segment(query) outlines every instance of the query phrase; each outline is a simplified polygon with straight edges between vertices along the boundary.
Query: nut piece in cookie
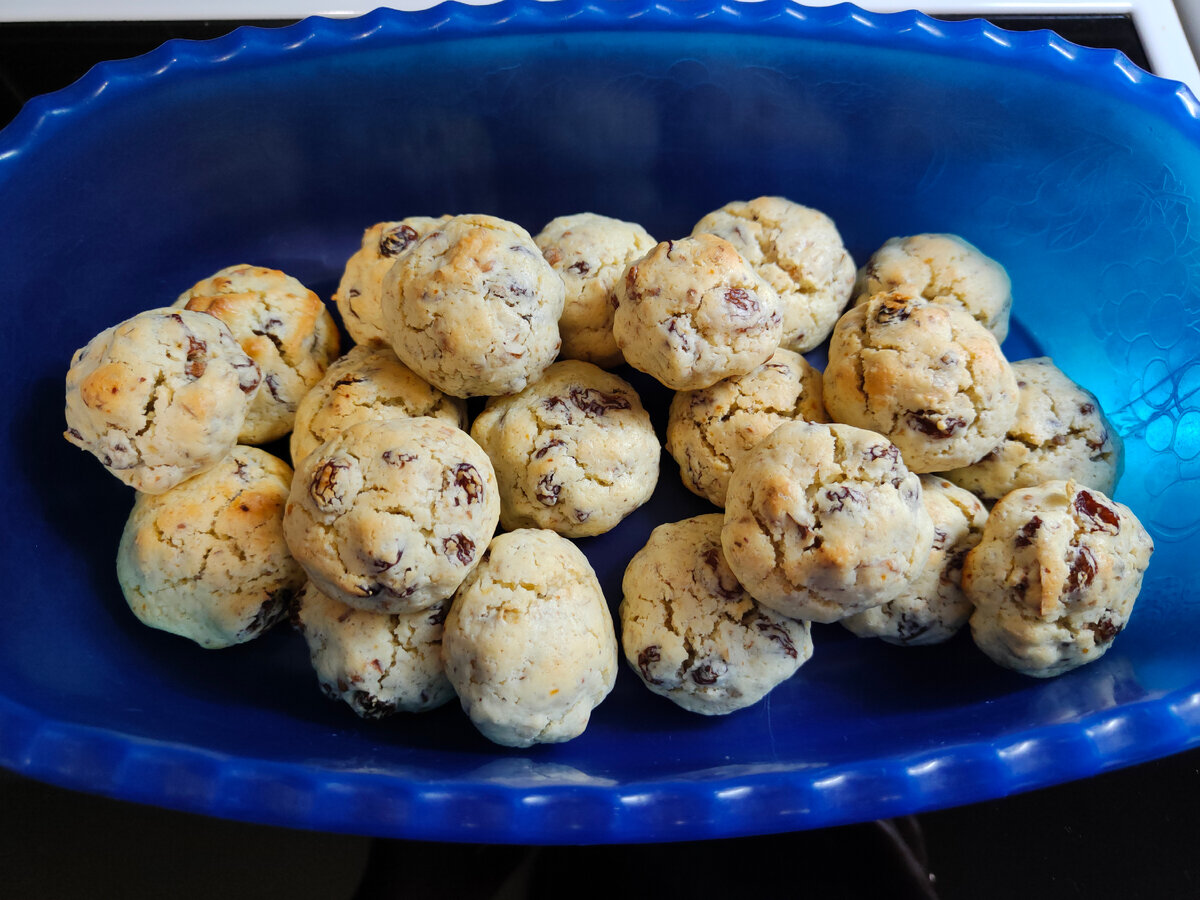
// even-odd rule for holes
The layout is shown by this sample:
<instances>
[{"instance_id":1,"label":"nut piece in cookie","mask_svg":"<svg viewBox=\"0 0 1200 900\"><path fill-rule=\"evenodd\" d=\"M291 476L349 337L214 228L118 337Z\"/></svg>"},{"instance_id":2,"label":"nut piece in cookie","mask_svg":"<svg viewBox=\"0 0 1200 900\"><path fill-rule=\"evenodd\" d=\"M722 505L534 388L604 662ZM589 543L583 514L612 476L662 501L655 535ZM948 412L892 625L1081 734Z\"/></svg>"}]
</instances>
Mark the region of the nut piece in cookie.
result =
<instances>
[{"instance_id":1,"label":"nut piece in cookie","mask_svg":"<svg viewBox=\"0 0 1200 900\"><path fill-rule=\"evenodd\" d=\"M298 462L284 518L284 530L288 545L318 590L355 608L382 613L407 613L434 606L450 596L474 567L494 533L500 510L494 470L485 452L461 429L429 417L399 417L353 424Z\"/></svg>"},{"instance_id":2,"label":"nut piece in cookie","mask_svg":"<svg viewBox=\"0 0 1200 900\"><path fill-rule=\"evenodd\" d=\"M382 718L400 712L422 712L441 706L455 695L445 675L440 653L443 624L449 601L431 608L403 614L374 613L350 607L321 593L309 581L295 600L292 622L304 637L321 690L327 697L345 702L362 718Z\"/></svg>"},{"instance_id":3,"label":"nut piece in cookie","mask_svg":"<svg viewBox=\"0 0 1200 900\"><path fill-rule=\"evenodd\" d=\"M661 449L650 418L633 387L623 379L584 361L566 360L550 365L543 377L519 393L491 399L471 426L471 435L488 454L495 468L501 499L501 525L508 530L524 527L547 528L572 538L605 533L649 499L657 482Z\"/></svg>"},{"instance_id":4,"label":"nut piece in cookie","mask_svg":"<svg viewBox=\"0 0 1200 900\"><path fill-rule=\"evenodd\" d=\"M847 311L836 324L829 346L829 361L823 374L824 402L832 420L880 432L900 448L907 466L916 473L943 471L975 462L996 447L1015 420L1018 401L1017 381L995 338L963 309L930 303L906 292L881 293Z\"/></svg>"},{"instance_id":5,"label":"nut piece in cookie","mask_svg":"<svg viewBox=\"0 0 1200 900\"><path fill-rule=\"evenodd\" d=\"M210 314L224 322L247 354L254 359L262 373L262 386L251 406L239 437L240 443L263 444L291 432L296 408L304 394L320 379L331 361L338 355L339 336L334 321L320 298L292 277L278 270L246 265L230 266L197 283L179 297L173 306Z\"/></svg>"},{"instance_id":6,"label":"nut piece in cookie","mask_svg":"<svg viewBox=\"0 0 1200 900\"><path fill-rule=\"evenodd\" d=\"M455 397L489 396L514 393L539 376L558 354L560 343L558 321L564 306L565 286L526 231L514 223L482 214L451 217L399 256L383 281L382 319L391 345L402 362L437 388Z\"/></svg>"},{"instance_id":7,"label":"nut piece in cookie","mask_svg":"<svg viewBox=\"0 0 1200 900\"><path fill-rule=\"evenodd\" d=\"M965 555L980 541L987 518L987 509L976 496L944 479L929 475L921 475L922 499L934 523L934 538L928 561L920 573L898 597L887 603L842 620L841 624L859 637L877 637L888 643L906 646L930 645L946 641L968 622L973 607L961 590L961 574Z\"/></svg>"},{"instance_id":8,"label":"nut piece in cookie","mask_svg":"<svg viewBox=\"0 0 1200 900\"><path fill-rule=\"evenodd\" d=\"M100 333L74 355L66 379L66 440L94 454L121 481L144 493L161 493L221 461L235 445L261 381L260 370L220 320L202 313L165 308L146 311Z\"/></svg>"},{"instance_id":9,"label":"nut piece in cookie","mask_svg":"<svg viewBox=\"0 0 1200 900\"><path fill-rule=\"evenodd\" d=\"M747 261L778 292L783 319L781 346L797 352L807 352L824 341L850 298L855 278L855 265L833 221L825 214L782 197L763 196L747 202L733 202L707 215L696 224L692 234L711 233L728 240Z\"/></svg>"},{"instance_id":10,"label":"nut piece in cookie","mask_svg":"<svg viewBox=\"0 0 1200 900\"><path fill-rule=\"evenodd\" d=\"M1004 496L991 511L981 542L966 556L961 586L975 608L969 623L976 645L997 664L1033 677L1051 677L1102 657L1128 622L1153 550L1153 541L1131 510L1100 492L1071 481L1060 480L1016 490Z\"/></svg>"},{"instance_id":11,"label":"nut piece in cookie","mask_svg":"<svg viewBox=\"0 0 1200 900\"><path fill-rule=\"evenodd\" d=\"M626 661L650 690L670 699L684 709L706 715L722 715L755 704L812 656L810 623L789 618L758 604L733 576L721 548L722 515L715 513L657 526L646 544L633 558L625 571L621 607L622 645Z\"/></svg>"},{"instance_id":12,"label":"nut piece in cookie","mask_svg":"<svg viewBox=\"0 0 1200 900\"><path fill-rule=\"evenodd\" d=\"M916 578L928 559L934 536L933 524L921 498L921 481L906 467L897 448L879 434L845 425L792 422L783 424L742 458L730 481L721 536L726 560L738 580L760 604L790 617L825 623L833 622L894 599Z\"/></svg>"},{"instance_id":13,"label":"nut piece in cookie","mask_svg":"<svg viewBox=\"0 0 1200 900\"><path fill-rule=\"evenodd\" d=\"M1072 381L1046 357L1016 361L1010 365L1017 380L1018 404L1016 419L1001 442L979 461L941 474L987 501L994 501L1015 489L1055 480L1072 480L1112 495L1123 466L1123 441L1105 416L1096 397Z\"/></svg>"},{"instance_id":14,"label":"nut piece in cookie","mask_svg":"<svg viewBox=\"0 0 1200 900\"><path fill-rule=\"evenodd\" d=\"M208 649L223 648L251 640L283 618L292 595L304 584L304 572L289 552L283 535L282 518L293 471L285 462L255 447L237 446L214 467L157 496L139 492L122 534L117 557L117 576L128 605L142 623L189 639Z\"/></svg>"},{"instance_id":15,"label":"nut piece in cookie","mask_svg":"<svg viewBox=\"0 0 1200 900\"><path fill-rule=\"evenodd\" d=\"M665 446L679 466L684 486L723 509L730 476L741 457L782 423L797 419L820 422L828 421L822 398L821 373L797 353L780 347L768 361L746 374L725 379L706 389L677 392L670 405Z\"/></svg>"},{"instance_id":16,"label":"nut piece in cookie","mask_svg":"<svg viewBox=\"0 0 1200 900\"><path fill-rule=\"evenodd\" d=\"M547 530L520 529L497 536L456 595L445 623L442 651L447 674L473 724L491 741L511 747L566 741L583 734L593 709L611 692L617 674L617 644L612 618L594 571L583 554L571 541Z\"/></svg>"},{"instance_id":17,"label":"nut piece in cookie","mask_svg":"<svg viewBox=\"0 0 1200 900\"><path fill-rule=\"evenodd\" d=\"M871 256L858 274L854 292L858 302L863 302L878 293L899 290L915 294L931 302L963 308L1002 343L1007 335L1012 301L1010 280L1003 266L957 235L928 233L891 238Z\"/></svg>"},{"instance_id":18,"label":"nut piece in cookie","mask_svg":"<svg viewBox=\"0 0 1200 900\"><path fill-rule=\"evenodd\" d=\"M388 346L389 342L382 320L381 296L383 278L399 255L411 247L427 232L439 226L451 217L445 215L440 217L409 217L401 220L376 223L364 231L360 247L347 261L333 298L348 334L356 344Z\"/></svg>"},{"instance_id":19,"label":"nut piece in cookie","mask_svg":"<svg viewBox=\"0 0 1200 900\"><path fill-rule=\"evenodd\" d=\"M737 251L731 243L714 235L704 233L680 240L663 242L629 266L615 293L618 303L613 322L614 337L630 365L652 376L670 389L687 390L709 387L724 378L744 374L769 359L779 344L783 322L778 294Z\"/></svg>"},{"instance_id":20,"label":"nut piece in cookie","mask_svg":"<svg viewBox=\"0 0 1200 900\"><path fill-rule=\"evenodd\" d=\"M298 406L290 442L291 457L297 464L314 449L351 425L363 420L380 420L397 416L428 416L443 420L460 428L465 428L467 419L466 403L462 399L451 397L433 387L401 363L389 347L359 344L330 366L321 380L307 393Z\"/></svg>"}]
</instances>

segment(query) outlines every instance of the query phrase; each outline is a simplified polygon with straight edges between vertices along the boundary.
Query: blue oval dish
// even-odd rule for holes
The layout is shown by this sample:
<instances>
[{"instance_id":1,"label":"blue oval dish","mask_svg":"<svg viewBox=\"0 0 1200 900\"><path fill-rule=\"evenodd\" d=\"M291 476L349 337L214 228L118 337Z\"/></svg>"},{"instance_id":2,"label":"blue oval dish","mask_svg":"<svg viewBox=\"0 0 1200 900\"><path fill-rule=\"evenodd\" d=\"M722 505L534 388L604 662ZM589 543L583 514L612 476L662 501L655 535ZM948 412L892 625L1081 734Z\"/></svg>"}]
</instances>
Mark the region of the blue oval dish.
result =
<instances>
[{"instance_id":1,"label":"blue oval dish","mask_svg":"<svg viewBox=\"0 0 1200 900\"><path fill-rule=\"evenodd\" d=\"M654 841L722 837L815 827L959 804L1074 779L1179 751L1200 742L1200 617L1191 562L1200 533L1200 145L1196 102L1183 86L1147 75L1118 54L1078 48L1046 32L1014 34L976 22L940 23L917 14L871 15L848 5L812 10L776 0L743 5L706 2L506 2L306 22L276 30L244 28L211 43L171 42L139 59L99 65L71 88L32 101L0 136L0 285L9 309L0 361L9 398L3 413L4 628L0 629L0 764L38 779L135 801L274 825L432 840L540 843ZM72 352L100 330L142 309L167 304L198 279L237 261L283 268L328 298L364 227L378 220L446 212L489 212L537 230L554 215L589 210L640 222L659 238L683 236L711 208L764 194L781 194L831 214L859 262L890 236L931 231L960 233L1009 267L1016 295L1009 358L1045 354L1097 394L1127 441L1126 473L1116 495L1143 518L1158 546L1131 624L1104 659L1053 681L1033 681L994 667L963 636L939 648L906 650L855 639L837 626L816 627L814 659L759 705L723 718L694 717L646 691L627 670L579 740L517 752L488 744L454 705L420 717L365 722L319 694L302 639L285 627L242 647L214 653L137 624L121 599L112 562L132 494L62 439L63 378ZM704 511L667 458L656 498L612 534L584 542L615 610L624 565L657 523ZM641 378L648 405L661 412L668 396Z\"/></svg>"}]
</instances>

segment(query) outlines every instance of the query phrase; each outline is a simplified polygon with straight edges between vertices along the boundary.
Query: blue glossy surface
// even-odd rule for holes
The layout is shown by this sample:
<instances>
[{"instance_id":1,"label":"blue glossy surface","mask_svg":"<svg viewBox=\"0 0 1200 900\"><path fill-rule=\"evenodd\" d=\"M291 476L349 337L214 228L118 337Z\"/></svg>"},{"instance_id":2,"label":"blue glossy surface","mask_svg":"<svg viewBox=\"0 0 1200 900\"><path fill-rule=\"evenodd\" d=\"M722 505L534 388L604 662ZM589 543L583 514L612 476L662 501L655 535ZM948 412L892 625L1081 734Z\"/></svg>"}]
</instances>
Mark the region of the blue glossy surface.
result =
<instances>
[{"instance_id":1,"label":"blue glossy surface","mask_svg":"<svg viewBox=\"0 0 1200 900\"><path fill-rule=\"evenodd\" d=\"M1082 50L1045 33L1012 34L976 23L939 24L915 14L869 15L849 6L808 10L772 0L728 9L706 3L589 5L569 0L306 22L280 31L245 29L212 43L173 42L136 61L101 65L70 89L33 101L0 136L0 291L9 305L0 361L8 396L3 447L4 628L0 630L0 764L58 784L199 812L290 826L429 839L541 843L674 840L800 829L957 804L1072 779L1184 749L1200 742L1199 617L1189 562L1200 525L1200 139L1195 102L1182 86L1146 75L1115 53ZM552 216L587 209L642 222L658 238L681 236L710 208L763 193L779 193L829 212L858 260L893 234L957 231L1005 263L1013 277L1017 326L1005 349L1012 358L1045 352L1099 395L1128 442L1127 473L1117 493L1150 527L1158 546L1133 622L1103 660L1049 683L1028 680L991 666L964 636L944 647L904 651L817 626L814 659L758 706L719 720L691 716L645 691L628 670L578 741L516 753L487 744L456 708L368 724L318 694L301 639L285 629L232 651L210 652L136 624L119 595L112 559L132 494L61 438L62 379L72 351L101 329L143 308L165 304L202 275L239 260L283 268L327 297L366 223L407 215L480 210L538 229ZM656 523L702 511L667 457L657 497L616 532L584 543L615 609L623 566ZM636 380L661 413L666 392Z\"/></svg>"}]
</instances>

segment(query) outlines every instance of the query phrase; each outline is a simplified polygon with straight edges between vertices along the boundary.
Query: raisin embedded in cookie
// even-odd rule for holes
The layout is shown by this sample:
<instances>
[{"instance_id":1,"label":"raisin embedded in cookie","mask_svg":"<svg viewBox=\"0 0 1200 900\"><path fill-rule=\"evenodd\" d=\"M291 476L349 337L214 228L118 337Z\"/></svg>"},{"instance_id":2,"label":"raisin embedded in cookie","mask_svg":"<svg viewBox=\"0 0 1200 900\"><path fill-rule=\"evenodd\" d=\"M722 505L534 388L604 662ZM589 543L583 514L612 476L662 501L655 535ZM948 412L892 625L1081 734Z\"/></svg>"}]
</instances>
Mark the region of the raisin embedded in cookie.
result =
<instances>
[{"instance_id":1,"label":"raisin embedded in cookie","mask_svg":"<svg viewBox=\"0 0 1200 900\"><path fill-rule=\"evenodd\" d=\"M855 265L833 221L825 214L782 197L763 196L747 202L733 202L707 215L696 224L693 233L712 233L728 240L749 263L778 292L783 318L780 346L797 352L807 352L823 342L850 298L855 279Z\"/></svg>"},{"instance_id":2,"label":"raisin embedded in cookie","mask_svg":"<svg viewBox=\"0 0 1200 900\"><path fill-rule=\"evenodd\" d=\"M593 709L611 692L617 674L617 644L612 618L594 571L583 554L572 542L548 530L520 529L497 536L456 595L445 623L442 652L447 674L472 722L489 740L512 748L566 741L583 734Z\"/></svg>"},{"instance_id":3,"label":"raisin embedded in cookie","mask_svg":"<svg viewBox=\"0 0 1200 900\"><path fill-rule=\"evenodd\" d=\"M484 451L461 429L429 417L402 417L354 424L309 454L297 466L283 522L289 547L319 591L355 608L384 613L406 613L430 607L451 596L476 564L494 533L500 510L493 466Z\"/></svg>"},{"instance_id":4,"label":"raisin embedded in cookie","mask_svg":"<svg viewBox=\"0 0 1200 900\"><path fill-rule=\"evenodd\" d=\"M726 714L754 704L791 675L812 656L809 622L792 619L759 605L740 584L725 561L720 538L723 517L718 512L656 527L645 546L633 557L624 574L621 608L622 645L626 661L650 690L668 698L684 709L706 715Z\"/></svg>"},{"instance_id":5,"label":"raisin embedded in cookie","mask_svg":"<svg viewBox=\"0 0 1200 900\"><path fill-rule=\"evenodd\" d=\"M582 360L606 368L620 365L623 357L613 334L612 325L616 304L613 293L628 264L650 250L657 243L640 225L592 213L582 213L554 218L533 238L547 261L563 279L566 289L565 305L559 323L562 342L560 358Z\"/></svg>"},{"instance_id":6,"label":"raisin embedded in cookie","mask_svg":"<svg viewBox=\"0 0 1200 900\"><path fill-rule=\"evenodd\" d=\"M928 559L934 536L933 523L922 502L919 477L907 469L897 448L881 435L849 426L795 421L783 424L742 458L730 481L721 536L724 553L732 572L758 602L789 617L825 623L836 621L894 599L916 578Z\"/></svg>"},{"instance_id":7,"label":"raisin embedded in cookie","mask_svg":"<svg viewBox=\"0 0 1200 900\"><path fill-rule=\"evenodd\" d=\"M618 303L613 322L614 336L628 363L672 389L683 390L706 388L725 378L747 373L768 359L778 346L782 327L779 299L773 287L760 277L727 240L704 233L680 240L663 242L629 266L615 293Z\"/></svg>"},{"instance_id":8,"label":"raisin embedded in cookie","mask_svg":"<svg viewBox=\"0 0 1200 900\"><path fill-rule=\"evenodd\" d=\"M161 493L219 462L234 447L262 378L256 364L241 348L226 325L214 317L198 312L165 308L146 311L100 333L74 355L66 379L66 440L92 453L119 480L145 493Z\"/></svg>"},{"instance_id":9,"label":"raisin embedded in cookie","mask_svg":"<svg viewBox=\"0 0 1200 900\"><path fill-rule=\"evenodd\" d=\"M196 284L178 298L173 306L210 314L224 322L247 354L252 357L262 373L262 385L251 406L239 436L240 443L263 444L281 437L291 431L297 405L305 394L320 379L331 361L338 356L339 337L334 321L320 298L296 279L278 270L248 265L229 266Z\"/></svg>"},{"instance_id":10,"label":"raisin embedded in cookie","mask_svg":"<svg viewBox=\"0 0 1200 900\"><path fill-rule=\"evenodd\" d=\"M1010 492L993 507L981 541L966 557L961 586L975 608L969 623L976 645L997 664L1034 677L1052 677L1102 657L1128 622L1153 550L1153 541L1131 510L1100 492L1071 481L1059 480Z\"/></svg>"},{"instance_id":11,"label":"raisin embedded in cookie","mask_svg":"<svg viewBox=\"0 0 1200 900\"><path fill-rule=\"evenodd\" d=\"M551 365L542 378L519 393L490 400L471 426L471 435L488 454L495 468L501 499L501 525L508 530L524 527L548 528L571 538L605 533L649 499L657 482L661 449L651 421L631 384L587 362L567 360Z\"/></svg>"},{"instance_id":12,"label":"raisin embedded in cookie","mask_svg":"<svg viewBox=\"0 0 1200 900\"><path fill-rule=\"evenodd\" d=\"M188 638L205 648L222 648L252 640L282 618L292 596L304 585L304 572L290 554L283 535L282 518L293 472L285 462L257 448L238 445L215 466L161 494L138 494L122 535L117 556L117 577L130 609L146 625Z\"/></svg>"}]
</instances>

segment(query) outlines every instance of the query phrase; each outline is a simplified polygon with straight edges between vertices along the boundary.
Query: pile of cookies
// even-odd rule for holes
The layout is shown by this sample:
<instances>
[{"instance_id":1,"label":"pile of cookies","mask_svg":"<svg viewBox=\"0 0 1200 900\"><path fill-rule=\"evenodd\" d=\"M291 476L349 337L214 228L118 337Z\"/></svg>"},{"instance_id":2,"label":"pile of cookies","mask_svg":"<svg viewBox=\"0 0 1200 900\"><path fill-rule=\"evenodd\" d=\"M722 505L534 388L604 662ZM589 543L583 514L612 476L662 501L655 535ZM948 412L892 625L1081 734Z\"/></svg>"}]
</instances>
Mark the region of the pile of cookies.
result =
<instances>
[{"instance_id":1,"label":"pile of cookies","mask_svg":"<svg viewBox=\"0 0 1200 900\"><path fill-rule=\"evenodd\" d=\"M812 657L812 623L840 622L857 635L910 645L944 642L969 622L977 646L998 663L1036 677L1059 674L1102 655L1127 621L1153 546L1134 514L1110 498L1121 468L1121 443L1094 398L1045 359L1008 362L1001 351L1012 301L1005 269L958 236L927 234L889 240L858 270L828 216L779 196L729 204L703 217L687 238L657 242L639 225L589 213L554 218L534 237L517 224L487 215L417 217L368 227L332 298L354 346L342 356L333 316L317 296L283 272L240 264L187 289L172 306L149 310L103 332L75 354L67 378L67 436L138 493L118 549L118 579L132 611L145 623L216 649L251 640L288 614L307 642L320 688L367 718L432 709L456 697L479 730L496 743L517 747L575 738L615 683L619 653L649 689L698 714L725 714L755 703ZM659 480L660 441L634 386L611 370L626 363L672 390L665 442L685 487L714 504L714 513L660 525L626 567L618 630L591 565L572 539L607 533L648 500ZM291 465L257 446L289 435ZM828 363L820 373L802 354L828 343Z\"/></svg>"}]
</instances>

